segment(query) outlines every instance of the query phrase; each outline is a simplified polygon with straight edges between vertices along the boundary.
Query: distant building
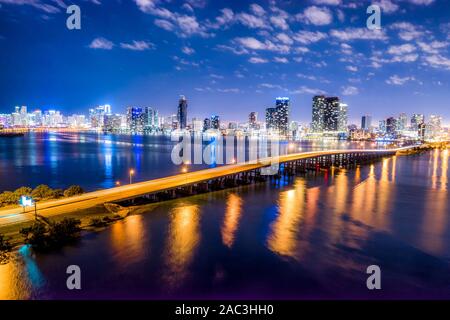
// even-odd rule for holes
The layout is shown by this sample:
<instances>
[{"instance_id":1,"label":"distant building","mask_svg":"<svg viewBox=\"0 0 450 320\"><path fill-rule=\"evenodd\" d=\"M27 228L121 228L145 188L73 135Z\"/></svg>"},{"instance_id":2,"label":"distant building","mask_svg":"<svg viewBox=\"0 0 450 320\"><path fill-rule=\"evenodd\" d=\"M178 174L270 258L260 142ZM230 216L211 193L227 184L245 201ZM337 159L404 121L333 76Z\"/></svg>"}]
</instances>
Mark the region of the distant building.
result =
<instances>
[{"instance_id":1,"label":"distant building","mask_svg":"<svg viewBox=\"0 0 450 320\"><path fill-rule=\"evenodd\" d=\"M425 123L425 118L423 114L413 114L410 121L411 126L411 130L416 131L417 133L418 129L419 131L420 125Z\"/></svg>"},{"instance_id":2,"label":"distant building","mask_svg":"<svg viewBox=\"0 0 450 320\"><path fill-rule=\"evenodd\" d=\"M192 121L192 130L195 132L199 132L203 131L203 121L201 119L193 118Z\"/></svg>"},{"instance_id":3,"label":"distant building","mask_svg":"<svg viewBox=\"0 0 450 320\"><path fill-rule=\"evenodd\" d=\"M143 132L144 128L144 111L142 107L128 107L127 110L127 128L130 132L134 133Z\"/></svg>"},{"instance_id":4,"label":"distant building","mask_svg":"<svg viewBox=\"0 0 450 320\"><path fill-rule=\"evenodd\" d=\"M406 113L402 113L399 116L398 120L397 118L397 131L403 131L407 129L408 119L407 115Z\"/></svg>"},{"instance_id":5,"label":"distant building","mask_svg":"<svg viewBox=\"0 0 450 320\"><path fill-rule=\"evenodd\" d=\"M211 129L211 122L210 118L205 118L203 124L203 130L206 131L210 129Z\"/></svg>"},{"instance_id":6,"label":"distant building","mask_svg":"<svg viewBox=\"0 0 450 320\"><path fill-rule=\"evenodd\" d=\"M178 107L177 117L179 125L179 129L185 129L187 126L187 101L185 97L186 96L181 95L180 98L179 102Z\"/></svg>"},{"instance_id":7,"label":"distant building","mask_svg":"<svg viewBox=\"0 0 450 320\"><path fill-rule=\"evenodd\" d=\"M380 120L379 123L379 131L382 133L386 133L386 120Z\"/></svg>"},{"instance_id":8,"label":"distant building","mask_svg":"<svg viewBox=\"0 0 450 320\"><path fill-rule=\"evenodd\" d=\"M290 99L287 97L279 97L277 98L276 99L276 128L279 132L279 133L283 135L287 135L289 133L290 115Z\"/></svg>"},{"instance_id":9,"label":"distant building","mask_svg":"<svg viewBox=\"0 0 450 320\"><path fill-rule=\"evenodd\" d=\"M386 133L392 135L393 135L396 133L397 127L397 119L394 118L394 117L390 117L386 119Z\"/></svg>"},{"instance_id":10,"label":"distant building","mask_svg":"<svg viewBox=\"0 0 450 320\"><path fill-rule=\"evenodd\" d=\"M211 122L210 120L211 129L216 129L216 130L220 129L220 121L219 116L215 115L214 115L212 116L211 117Z\"/></svg>"},{"instance_id":11,"label":"distant building","mask_svg":"<svg viewBox=\"0 0 450 320\"><path fill-rule=\"evenodd\" d=\"M369 131L372 125L372 116L368 115L363 115L361 121L361 129L365 131Z\"/></svg>"},{"instance_id":12,"label":"distant building","mask_svg":"<svg viewBox=\"0 0 450 320\"><path fill-rule=\"evenodd\" d=\"M347 123L347 118L348 106L340 102L338 97L326 97L322 95L313 97L312 114L312 128L313 132L321 133L326 132L342 132L346 131Z\"/></svg>"},{"instance_id":13,"label":"distant building","mask_svg":"<svg viewBox=\"0 0 450 320\"><path fill-rule=\"evenodd\" d=\"M95 129L101 129L104 127L105 123L105 116L107 115L111 115L111 106L107 104L105 105L101 105L94 107L96 108L89 109L89 116L91 127Z\"/></svg>"},{"instance_id":14,"label":"distant building","mask_svg":"<svg viewBox=\"0 0 450 320\"><path fill-rule=\"evenodd\" d=\"M272 129L276 129L276 108L267 108L265 113L266 127L267 130Z\"/></svg>"},{"instance_id":15,"label":"distant building","mask_svg":"<svg viewBox=\"0 0 450 320\"><path fill-rule=\"evenodd\" d=\"M252 129L257 129L257 112L251 112L249 115L249 128Z\"/></svg>"},{"instance_id":16,"label":"distant building","mask_svg":"<svg viewBox=\"0 0 450 320\"><path fill-rule=\"evenodd\" d=\"M144 110L143 118L143 122L144 130L147 131L155 131L159 129L159 119L158 112L157 110L150 107L145 107Z\"/></svg>"}]
</instances>

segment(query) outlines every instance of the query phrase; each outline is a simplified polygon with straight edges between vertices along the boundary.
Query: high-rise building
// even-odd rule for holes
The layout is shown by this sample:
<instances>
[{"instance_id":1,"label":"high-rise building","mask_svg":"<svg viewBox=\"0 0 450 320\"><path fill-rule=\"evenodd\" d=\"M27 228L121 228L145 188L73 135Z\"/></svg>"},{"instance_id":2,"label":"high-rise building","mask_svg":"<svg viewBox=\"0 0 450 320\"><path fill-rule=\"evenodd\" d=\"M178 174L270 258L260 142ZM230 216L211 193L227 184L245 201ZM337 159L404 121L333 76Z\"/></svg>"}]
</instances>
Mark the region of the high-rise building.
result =
<instances>
[{"instance_id":1,"label":"high-rise building","mask_svg":"<svg viewBox=\"0 0 450 320\"><path fill-rule=\"evenodd\" d=\"M123 129L122 120L123 122L123 115L119 114L106 114L105 117L104 123L103 130L109 132L116 132Z\"/></svg>"},{"instance_id":2,"label":"high-rise building","mask_svg":"<svg viewBox=\"0 0 450 320\"><path fill-rule=\"evenodd\" d=\"M205 118L203 124L203 130L206 131L210 129L211 129L211 122L210 118Z\"/></svg>"},{"instance_id":3,"label":"high-rise building","mask_svg":"<svg viewBox=\"0 0 450 320\"><path fill-rule=\"evenodd\" d=\"M127 110L127 127L129 131L133 133L142 132L144 129L144 111L142 107L128 107Z\"/></svg>"},{"instance_id":4,"label":"high-rise building","mask_svg":"<svg viewBox=\"0 0 450 320\"><path fill-rule=\"evenodd\" d=\"M276 129L276 108L267 108L266 111L265 115L266 121L266 128L267 130L272 129Z\"/></svg>"},{"instance_id":5,"label":"high-rise building","mask_svg":"<svg viewBox=\"0 0 450 320\"><path fill-rule=\"evenodd\" d=\"M361 129L367 131L369 131L372 125L372 116L368 115L363 115L361 121Z\"/></svg>"},{"instance_id":6,"label":"high-rise building","mask_svg":"<svg viewBox=\"0 0 450 320\"><path fill-rule=\"evenodd\" d=\"M408 118L406 113L401 113L397 121L397 130L400 131L406 130L408 122Z\"/></svg>"},{"instance_id":7,"label":"high-rise building","mask_svg":"<svg viewBox=\"0 0 450 320\"><path fill-rule=\"evenodd\" d=\"M393 135L396 133L397 127L397 119L394 118L394 117L390 117L386 119L386 133L392 135Z\"/></svg>"},{"instance_id":8,"label":"high-rise building","mask_svg":"<svg viewBox=\"0 0 450 320\"><path fill-rule=\"evenodd\" d=\"M111 106L107 104L105 105L101 105L94 107L96 108L89 109L89 117L92 129L93 128L100 129L104 129L103 128L105 124L105 116L107 115L111 115Z\"/></svg>"},{"instance_id":9,"label":"high-rise building","mask_svg":"<svg viewBox=\"0 0 450 320\"><path fill-rule=\"evenodd\" d=\"M211 117L211 129L216 129L216 130L220 129L220 121L219 116L215 115L214 115L212 116Z\"/></svg>"},{"instance_id":10,"label":"high-rise building","mask_svg":"<svg viewBox=\"0 0 450 320\"><path fill-rule=\"evenodd\" d=\"M276 99L276 112L275 116L276 122L276 128L279 132L279 133L283 135L287 135L289 132L289 128L290 120L289 122L290 112L290 99L287 97L279 97L277 98Z\"/></svg>"},{"instance_id":11,"label":"high-rise building","mask_svg":"<svg viewBox=\"0 0 450 320\"><path fill-rule=\"evenodd\" d=\"M312 116L312 130L319 133L324 132L341 132L346 131L347 119L348 106L340 102L338 97L326 97L322 95L313 97Z\"/></svg>"},{"instance_id":12,"label":"high-rise building","mask_svg":"<svg viewBox=\"0 0 450 320\"><path fill-rule=\"evenodd\" d=\"M339 106L337 119L338 122L337 127L337 131L341 132L345 132L347 130L348 114L348 105L344 103L340 103Z\"/></svg>"},{"instance_id":13,"label":"high-rise building","mask_svg":"<svg viewBox=\"0 0 450 320\"><path fill-rule=\"evenodd\" d=\"M177 117L179 125L179 129L185 129L187 125L187 101L185 97L186 96L181 95L180 98L179 102L178 107Z\"/></svg>"},{"instance_id":14,"label":"high-rise building","mask_svg":"<svg viewBox=\"0 0 450 320\"><path fill-rule=\"evenodd\" d=\"M380 132L385 133L386 133L386 120L380 120L379 123L379 127L378 127Z\"/></svg>"},{"instance_id":15,"label":"high-rise building","mask_svg":"<svg viewBox=\"0 0 450 320\"><path fill-rule=\"evenodd\" d=\"M193 118L192 121L192 128L193 132L199 132L203 131L203 121L201 119Z\"/></svg>"},{"instance_id":16,"label":"high-rise building","mask_svg":"<svg viewBox=\"0 0 450 320\"><path fill-rule=\"evenodd\" d=\"M257 112L251 112L249 115L249 128L252 129L256 129L257 127Z\"/></svg>"},{"instance_id":17,"label":"high-rise building","mask_svg":"<svg viewBox=\"0 0 450 320\"><path fill-rule=\"evenodd\" d=\"M410 121L411 125L411 129L418 132L420 124L424 124L425 122L425 118L423 114L413 114Z\"/></svg>"},{"instance_id":18,"label":"high-rise building","mask_svg":"<svg viewBox=\"0 0 450 320\"><path fill-rule=\"evenodd\" d=\"M159 126L159 119L158 112L157 110L150 107L145 107L144 109L143 120L144 130L149 131L154 131L158 130Z\"/></svg>"},{"instance_id":19,"label":"high-rise building","mask_svg":"<svg viewBox=\"0 0 450 320\"><path fill-rule=\"evenodd\" d=\"M430 115L429 121L426 125L426 132L425 134L427 138L431 138L431 139L435 138L440 135L442 128L441 126L442 118L441 116L434 115Z\"/></svg>"}]
</instances>

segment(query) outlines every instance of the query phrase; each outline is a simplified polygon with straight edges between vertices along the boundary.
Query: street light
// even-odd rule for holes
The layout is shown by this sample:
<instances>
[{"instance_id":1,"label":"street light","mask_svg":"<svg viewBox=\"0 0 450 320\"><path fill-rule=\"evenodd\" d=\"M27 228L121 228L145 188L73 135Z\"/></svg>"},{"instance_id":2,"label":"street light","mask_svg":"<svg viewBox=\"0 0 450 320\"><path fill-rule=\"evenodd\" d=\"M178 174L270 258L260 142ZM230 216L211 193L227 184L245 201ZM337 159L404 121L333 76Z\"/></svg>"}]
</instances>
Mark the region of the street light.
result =
<instances>
[{"instance_id":1,"label":"street light","mask_svg":"<svg viewBox=\"0 0 450 320\"><path fill-rule=\"evenodd\" d=\"M116 186L120 186L121 182L120 184L120 181L116 181L115 185L116 183Z\"/></svg>"},{"instance_id":2,"label":"street light","mask_svg":"<svg viewBox=\"0 0 450 320\"><path fill-rule=\"evenodd\" d=\"M135 171L132 169L130 169L129 172L129 176L130 184L132 184L132 176L134 175Z\"/></svg>"}]
</instances>

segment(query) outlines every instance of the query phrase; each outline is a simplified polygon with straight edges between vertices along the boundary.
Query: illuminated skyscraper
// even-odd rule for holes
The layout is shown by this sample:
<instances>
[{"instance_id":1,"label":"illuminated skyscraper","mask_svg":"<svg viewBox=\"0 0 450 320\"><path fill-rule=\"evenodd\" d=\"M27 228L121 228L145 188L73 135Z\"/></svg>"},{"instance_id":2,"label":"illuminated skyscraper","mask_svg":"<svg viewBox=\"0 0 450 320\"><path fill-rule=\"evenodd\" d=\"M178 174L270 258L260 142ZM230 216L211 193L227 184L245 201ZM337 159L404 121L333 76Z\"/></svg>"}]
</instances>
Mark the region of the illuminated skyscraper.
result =
<instances>
[{"instance_id":1,"label":"illuminated skyscraper","mask_svg":"<svg viewBox=\"0 0 450 320\"><path fill-rule=\"evenodd\" d=\"M394 118L394 117L390 117L386 119L386 133L392 135L393 135L396 133L397 127L397 119Z\"/></svg>"},{"instance_id":2,"label":"illuminated skyscraper","mask_svg":"<svg viewBox=\"0 0 450 320\"><path fill-rule=\"evenodd\" d=\"M143 118L144 130L149 131L154 131L158 129L159 127L159 119L158 112L157 110L150 107L145 107L144 110Z\"/></svg>"},{"instance_id":3,"label":"illuminated skyscraper","mask_svg":"<svg viewBox=\"0 0 450 320\"><path fill-rule=\"evenodd\" d=\"M280 97L276 98L276 112L275 116L276 122L276 129L278 129L280 134L285 135L289 134L289 128L290 120L289 122L290 110L290 99L287 97Z\"/></svg>"},{"instance_id":4,"label":"illuminated skyscraper","mask_svg":"<svg viewBox=\"0 0 450 320\"><path fill-rule=\"evenodd\" d=\"M267 108L266 111L265 115L266 121L266 129L276 129L276 108Z\"/></svg>"},{"instance_id":5,"label":"illuminated skyscraper","mask_svg":"<svg viewBox=\"0 0 450 320\"><path fill-rule=\"evenodd\" d=\"M258 128L257 127L257 113L255 112L251 112L249 115L249 128L254 129Z\"/></svg>"},{"instance_id":6,"label":"illuminated skyscraper","mask_svg":"<svg viewBox=\"0 0 450 320\"><path fill-rule=\"evenodd\" d=\"M212 129L218 129L216 130L220 129L220 121L219 116L215 115L211 116L211 122L210 120L211 128Z\"/></svg>"},{"instance_id":7,"label":"illuminated skyscraper","mask_svg":"<svg viewBox=\"0 0 450 320\"><path fill-rule=\"evenodd\" d=\"M362 115L361 125L361 129L367 131L369 131L371 127L372 123L372 117L369 115L364 115L363 117Z\"/></svg>"},{"instance_id":8,"label":"illuminated skyscraper","mask_svg":"<svg viewBox=\"0 0 450 320\"><path fill-rule=\"evenodd\" d=\"M211 129L211 120L209 118L205 118L203 124L203 130L206 131L210 129Z\"/></svg>"},{"instance_id":9,"label":"illuminated skyscraper","mask_svg":"<svg viewBox=\"0 0 450 320\"><path fill-rule=\"evenodd\" d=\"M423 114L413 114L411 118L411 129L415 131L418 131L420 127L420 125L425 123L425 118Z\"/></svg>"},{"instance_id":10,"label":"illuminated skyscraper","mask_svg":"<svg viewBox=\"0 0 450 320\"><path fill-rule=\"evenodd\" d=\"M397 121L397 129L398 131L402 131L406 129L407 128L408 118L406 114L407 113L401 113Z\"/></svg>"},{"instance_id":11,"label":"illuminated skyscraper","mask_svg":"<svg viewBox=\"0 0 450 320\"><path fill-rule=\"evenodd\" d=\"M133 133L142 132L144 128L144 111L142 107L128 107L127 110L127 129L131 132Z\"/></svg>"},{"instance_id":12,"label":"illuminated skyscraper","mask_svg":"<svg viewBox=\"0 0 450 320\"><path fill-rule=\"evenodd\" d=\"M321 95L313 97L312 116L312 130L319 133L326 132L341 132L346 131L347 121L347 112L348 106L340 102L338 97L326 97Z\"/></svg>"},{"instance_id":13,"label":"illuminated skyscraper","mask_svg":"<svg viewBox=\"0 0 450 320\"><path fill-rule=\"evenodd\" d=\"M186 96L181 95L180 98L179 102L178 107L177 117L179 125L179 129L185 129L187 125L187 101L185 97Z\"/></svg>"}]
</instances>

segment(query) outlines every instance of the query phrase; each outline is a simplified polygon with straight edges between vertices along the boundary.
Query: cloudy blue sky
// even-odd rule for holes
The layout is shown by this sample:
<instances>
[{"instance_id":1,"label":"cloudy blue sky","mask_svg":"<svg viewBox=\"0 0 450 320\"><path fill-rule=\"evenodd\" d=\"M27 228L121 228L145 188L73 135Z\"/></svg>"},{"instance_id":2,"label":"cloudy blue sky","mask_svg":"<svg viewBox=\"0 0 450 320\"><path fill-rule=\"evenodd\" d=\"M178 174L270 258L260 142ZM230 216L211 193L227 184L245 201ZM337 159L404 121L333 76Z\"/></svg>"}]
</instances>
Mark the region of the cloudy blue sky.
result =
<instances>
[{"instance_id":1,"label":"cloudy blue sky","mask_svg":"<svg viewBox=\"0 0 450 320\"><path fill-rule=\"evenodd\" d=\"M297 0L293 1L147 0L84 0L78 1L56 0L0 0L0 112L10 112L16 104L42 108L57 107L67 113L84 112L92 105L110 103L115 112L123 112L127 105L155 106L163 114L174 113L180 93L186 95L189 102L189 117L218 114L225 120L245 120L250 111L258 111L261 117L265 108L273 105L276 96L291 97L293 119L306 123L311 119L311 96L320 93L340 96L349 106L351 119L357 123L362 113L371 114L377 119L403 112L443 115L447 123L450 119L450 1L446 0ZM66 25L66 6L76 3L82 9L81 30L67 30ZM382 30L375 31L366 28L367 8L372 3L382 7Z\"/></svg>"}]
</instances>

